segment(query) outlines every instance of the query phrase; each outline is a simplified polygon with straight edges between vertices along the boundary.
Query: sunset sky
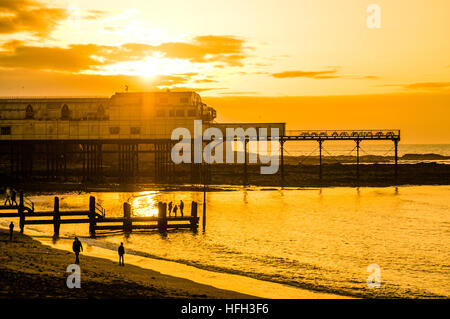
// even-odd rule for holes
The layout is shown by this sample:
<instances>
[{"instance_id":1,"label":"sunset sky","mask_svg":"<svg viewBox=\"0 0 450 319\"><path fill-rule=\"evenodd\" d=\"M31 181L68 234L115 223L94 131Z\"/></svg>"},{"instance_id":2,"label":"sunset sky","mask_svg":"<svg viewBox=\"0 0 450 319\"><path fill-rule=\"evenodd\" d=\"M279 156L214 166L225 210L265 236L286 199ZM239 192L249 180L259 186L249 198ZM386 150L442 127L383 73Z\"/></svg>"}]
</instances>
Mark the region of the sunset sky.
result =
<instances>
[{"instance_id":1,"label":"sunset sky","mask_svg":"<svg viewBox=\"0 0 450 319\"><path fill-rule=\"evenodd\" d=\"M130 91L148 91L167 88L183 90L189 87L197 91L219 111L219 120L283 121L296 128L362 128L370 126L406 129L405 135L408 142L450 143L449 122L450 88L450 1L446 0L341 0L214 1L90 0L0 0L0 96L60 95L109 96L129 85ZM368 28L366 21L370 14L365 10L373 2L381 8L381 28ZM370 116L373 107L384 111Z\"/></svg>"}]
</instances>

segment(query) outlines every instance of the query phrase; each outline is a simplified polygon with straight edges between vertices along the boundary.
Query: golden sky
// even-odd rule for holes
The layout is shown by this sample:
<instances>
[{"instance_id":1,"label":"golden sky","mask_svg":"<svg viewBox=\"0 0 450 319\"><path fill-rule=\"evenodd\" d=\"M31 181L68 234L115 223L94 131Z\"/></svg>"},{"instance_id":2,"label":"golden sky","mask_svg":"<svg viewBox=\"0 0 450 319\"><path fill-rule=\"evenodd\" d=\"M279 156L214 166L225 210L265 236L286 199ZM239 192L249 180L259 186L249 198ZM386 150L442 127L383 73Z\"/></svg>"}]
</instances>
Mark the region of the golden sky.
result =
<instances>
[{"instance_id":1,"label":"golden sky","mask_svg":"<svg viewBox=\"0 0 450 319\"><path fill-rule=\"evenodd\" d=\"M381 120L372 125L401 127L420 120L428 107L438 112L434 123L426 123L426 127L448 127L448 115L450 84L450 0L268 0L229 0L225 1L181 0L132 0L122 1L100 0L0 0L0 95L94 95L109 96L128 85L131 91L149 91L157 89L194 89L212 101L224 119L241 120L255 114L255 105L236 105L236 112L231 114L230 96L268 97L265 102L275 103L280 116L284 114L297 128L320 125L321 103L310 109L300 98L296 109L284 97L311 96L333 110L340 106L345 112L332 111L336 126L347 125L344 115L361 113L373 100L402 112L395 122ZM372 2L380 7L380 28L369 28L367 8ZM344 106L336 96L353 96L356 101ZM430 139L435 142L450 141L448 133ZM271 120L270 107L258 117ZM248 99L246 103L258 102L262 99ZM410 96L395 100L393 96ZM382 99L366 99L375 95ZM355 121L353 127L365 121ZM409 122L410 116L418 116Z\"/></svg>"}]
</instances>

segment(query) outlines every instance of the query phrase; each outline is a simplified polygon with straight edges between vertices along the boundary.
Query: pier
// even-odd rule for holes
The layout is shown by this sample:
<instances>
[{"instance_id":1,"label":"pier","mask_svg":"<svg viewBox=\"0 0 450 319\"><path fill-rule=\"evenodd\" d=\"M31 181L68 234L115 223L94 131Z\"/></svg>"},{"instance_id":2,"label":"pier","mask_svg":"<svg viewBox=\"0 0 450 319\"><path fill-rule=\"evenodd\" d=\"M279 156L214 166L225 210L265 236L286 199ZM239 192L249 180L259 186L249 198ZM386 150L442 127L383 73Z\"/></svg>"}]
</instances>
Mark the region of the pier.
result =
<instances>
[{"instance_id":1,"label":"pier","mask_svg":"<svg viewBox=\"0 0 450 319\"><path fill-rule=\"evenodd\" d=\"M60 226L64 224L89 224L89 232L91 237L95 237L97 231L110 230L121 230L126 233L130 233L134 230L146 230L155 229L164 232L170 229L189 229L195 232L198 228L199 219L197 211L198 204L194 201L191 204L191 211L189 216L177 216L173 217L167 215L167 203L158 202L158 216L132 216L132 212L131 205L126 202L123 205L123 217L106 217L106 211L96 200L95 196L90 196L89 201L88 209L84 210L60 210L60 199L56 195L54 198L54 209L51 211L34 211L34 205L30 200L25 198L22 191L19 196L19 201L18 205L1 205L0 210L8 212L0 212L0 218L19 218L20 233L24 232L25 225L53 225L54 231L54 236L58 237L60 233ZM50 219L45 219L45 217L53 217ZM10 212L16 210L18 212Z\"/></svg>"}]
</instances>

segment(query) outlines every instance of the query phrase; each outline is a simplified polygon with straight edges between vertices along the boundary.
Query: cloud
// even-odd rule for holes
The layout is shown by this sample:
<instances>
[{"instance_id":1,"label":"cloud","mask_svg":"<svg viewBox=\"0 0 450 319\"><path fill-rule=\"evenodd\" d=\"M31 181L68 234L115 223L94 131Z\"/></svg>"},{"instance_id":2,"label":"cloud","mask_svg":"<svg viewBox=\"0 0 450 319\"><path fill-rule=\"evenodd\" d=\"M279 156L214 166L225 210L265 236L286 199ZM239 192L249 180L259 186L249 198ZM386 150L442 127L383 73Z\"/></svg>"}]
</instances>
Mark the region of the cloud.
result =
<instances>
[{"instance_id":1,"label":"cloud","mask_svg":"<svg viewBox=\"0 0 450 319\"><path fill-rule=\"evenodd\" d=\"M48 35L56 26L59 22L68 16L66 9L58 8L51 8L35 0L0 0L0 34L11 34L19 32L28 32L41 37Z\"/></svg>"},{"instance_id":2,"label":"cloud","mask_svg":"<svg viewBox=\"0 0 450 319\"><path fill-rule=\"evenodd\" d=\"M405 85L403 85L404 88L412 90L434 90L450 88L450 82L422 82L420 83L416 83Z\"/></svg>"},{"instance_id":3,"label":"cloud","mask_svg":"<svg viewBox=\"0 0 450 319\"><path fill-rule=\"evenodd\" d=\"M292 71L288 71L277 73L272 73L272 76L276 78L295 78L300 77L318 79L325 79L336 78L340 77L337 75L333 75L338 71L335 69L331 70L315 71L304 71L300 70Z\"/></svg>"},{"instance_id":4,"label":"cloud","mask_svg":"<svg viewBox=\"0 0 450 319\"><path fill-rule=\"evenodd\" d=\"M246 56L242 40L229 36L200 36L193 39L192 43L178 42L165 43L155 46L139 43L129 43L118 46L113 46L90 44L74 44L67 47L50 47L30 46L18 41L13 41L6 43L1 47L5 50L0 52L0 66L6 68L23 68L74 72L78 72L86 70L97 70L102 66L128 61L138 61L159 52L164 58L183 59L199 63L209 63L220 62L229 66L241 66Z\"/></svg>"},{"instance_id":5,"label":"cloud","mask_svg":"<svg viewBox=\"0 0 450 319\"><path fill-rule=\"evenodd\" d=\"M230 66L243 66L242 60L246 58L247 56L245 52L247 48L244 47L244 40L231 36L217 36L210 35L206 36L198 36L194 38L192 42L188 43L180 42L168 42L154 47L154 50L163 53L166 58L176 58L190 60L188 61L201 63L210 62L222 62Z\"/></svg>"},{"instance_id":6,"label":"cloud","mask_svg":"<svg viewBox=\"0 0 450 319\"><path fill-rule=\"evenodd\" d=\"M192 77L197 75L194 73L187 73L171 75L162 75L149 78L144 78L140 76L116 75L82 74L77 74L25 69L0 69L0 95L14 96L15 95L45 95L49 96L58 95L111 95L115 92L124 90L125 85L128 85L130 91L152 91L157 90L163 87L179 90L196 90L201 91L218 89L216 88L196 88L195 85L191 88L186 87L192 83Z\"/></svg>"}]
</instances>

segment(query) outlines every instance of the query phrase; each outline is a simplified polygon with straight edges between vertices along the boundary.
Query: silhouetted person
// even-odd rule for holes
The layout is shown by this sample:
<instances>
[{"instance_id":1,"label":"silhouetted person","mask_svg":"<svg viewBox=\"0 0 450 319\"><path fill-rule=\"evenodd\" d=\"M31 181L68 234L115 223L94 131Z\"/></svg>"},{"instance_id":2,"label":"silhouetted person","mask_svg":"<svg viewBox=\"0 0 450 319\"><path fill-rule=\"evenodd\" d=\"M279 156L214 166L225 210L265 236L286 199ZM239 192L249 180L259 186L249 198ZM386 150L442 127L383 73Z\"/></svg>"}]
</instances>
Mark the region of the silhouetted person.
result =
<instances>
[{"instance_id":1,"label":"silhouetted person","mask_svg":"<svg viewBox=\"0 0 450 319\"><path fill-rule=\"evenodd\" d=\"M5 207L9 202L9 205L12 205L11 200L11 189L8 187L7 186L5 193L6 199L4 203Z\"/></svg>"},{"instance_id":2,"label":"silhouetted person","mask_svg":"<svg viewBox=\"0 0 450 319\"><path fill-rule=\"evenodd\" d=\"M80 251L83 251L83 248L82 244L76 236L73 243L73 250L74 252L76 257L75 264L79 264L79 255Z\"/></svg>"},{"instance_id":3,"label":"silhouetted person","mask_svg":"<svg viewBox=\"0 0 450 319\"><path fill-rule=\"evenodd\" d=\"M123 244L123 243L122 241L118 249L119 259L119 266L124 266L124 256L125 252Z\"/></svg>"},{"instance_id":4,"label":"silhouetted person","mask_svg":"<svg viewBox=\"0 0 450 319\"><path fill-rule=\"evenodd\" d=\"M168 211L170 217L171 214L173 205L172 201L170 203L169 201L168 207Z\"/></svg>"},{"instance_id":5,"label":"silhouetted person","mask_svg":"<svg viewBox=\"0 0 450 319\"><path fill-rule=\"evenodd\" d=\"M180 202L180 206L179 204L180 209L180 213L182 217L184 216L183 212L184 208L184 203L181 199Z\"/></svg>"},{"instance_id":6,"label":"silhouetted person","mask_svg":"<svg viewBox=\"0 0 450 319\"><path fill-rule=\"evenodd\" d=\"M176 204L173 209L174 215L176 218L177 214L178 207Z\"/></svg>"},{"instance_id":7,"label":"silhouetted person","mask_svg":"<svg viewBox=\"0 0 450 319\"><path fill-rule=\"evenodd\" d=\"M16 199L16 191L12 190L11 193L11 205L13 205L13 204L17 206L18 205Z\"/></svg>"},{"instance_id":8,"label":"silhouetted person","mask_svg":"<svg viewBox=\"0 0 450 319\"><path fill-rule=\"evenodd\" d=\"M12 221L9 226L10 234L10 241L12 241L13 237L14 224Z\"/></svg>"}]
</instances>

